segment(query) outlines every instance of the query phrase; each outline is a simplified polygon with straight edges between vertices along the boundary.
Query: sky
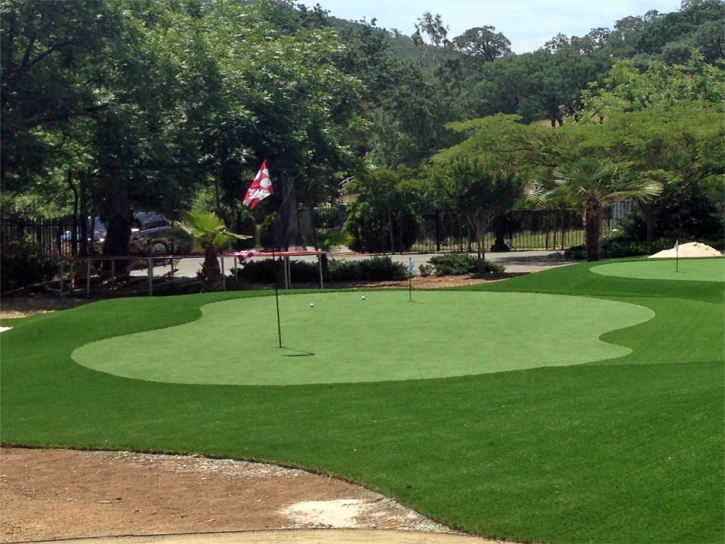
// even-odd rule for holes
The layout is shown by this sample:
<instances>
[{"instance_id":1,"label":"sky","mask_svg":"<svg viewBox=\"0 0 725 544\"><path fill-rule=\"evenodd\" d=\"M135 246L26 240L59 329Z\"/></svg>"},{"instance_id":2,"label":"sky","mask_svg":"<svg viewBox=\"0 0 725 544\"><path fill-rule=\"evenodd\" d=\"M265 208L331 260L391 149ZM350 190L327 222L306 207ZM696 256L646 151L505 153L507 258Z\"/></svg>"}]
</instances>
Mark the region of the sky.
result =
<instances>
[{"instance_id":1,"label":"sky","mask_svg":"<svg viewBox=\"0 0 725 544\"><path fill-rule=\"evenodd\" d=\"M410 36L414 31L414 25L425 11L440 15L445 25L449 27L449 39L457 36L470 28L489 25L494 27L511 41L513 51L520 54L538 49L547 41L559 33L569 36L583 36L596 27L613 28L615 21L628 16L640 16L651 10L667 13L679 10L681 0L446 0L306 0L299 0L310 7L318 3L336 17L350 20L377 19L377 26L396 30Z\"/></svg>"}]
</instances>

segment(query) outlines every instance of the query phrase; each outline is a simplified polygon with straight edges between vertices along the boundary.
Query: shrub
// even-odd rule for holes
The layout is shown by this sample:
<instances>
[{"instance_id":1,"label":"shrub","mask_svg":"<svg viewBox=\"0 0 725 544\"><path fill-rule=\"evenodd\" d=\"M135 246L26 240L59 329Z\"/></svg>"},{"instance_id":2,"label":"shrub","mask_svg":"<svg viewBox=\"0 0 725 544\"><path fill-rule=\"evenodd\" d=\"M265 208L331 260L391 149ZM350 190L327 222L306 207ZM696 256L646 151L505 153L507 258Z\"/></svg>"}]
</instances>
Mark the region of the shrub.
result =
<instances>
[{"instance_id":1,"label":"shrub","mask_svg":"<svg viewBox=\"0 0 725 544\"><path fill-rule=\"evenodd\" d=\"M570 247L564 251L564 258L570 260L586 260L587 256L586 245L580 245L578 246ZM601 245L600 247L600 257L601 255Z\"/></svg>"},{"instance_id":2,"label":"shrub","mask_svg":"<svg viewBox=\"0 0 725 544\"><path fill-rule=\"evenodd\" d=\"M53 267L49 258L42 252L41 248L30 239L26 238L19 240L12 240L2 245L0 249L0 283L2 291L6 292L51 279L53 275Z\"/></svg>"},{"instance_id":3,"label":"shrub","mask_svg":"<svg viewBox=\"0 0 725 544\"><path fill-rule=\"evenodd\" d=\"M277 273L279 286L283 284L283 263L279 260L263 259L265 260L252 261L245 263L241 270L240 277L250 283L256 283L263 284L274 283L275 279L275 272ZM291 280L296 283L319 283L319 270L317 262L291 261L290 266Z\"/></svg>"},{"instance_id":4,"label":"shrub","mask_svg":"<svg viewBox=\"0 0 725 544\"><path fill-rule=\"evenodd\" d=\"M333 282L364 281L400 281L407 278L407 271L405 266L401 263L393 262L389 257L375 257L364 260L340 260L330 259L325 280Z\"/></svg>"},{"instance_id":5,"label":"shrub","mask_svg":"<svg viewBox=\"0 0 725 544\"><path fill-rule=\"evenodd\" d=\"M651 242L635 240L622 236L612 236L601 241L600 248L600 256L603 258L619 258L640 256L653 254L668 248L674 247L674 240L656 240Z\"/></svg>"},{"instance_id":6,"label":"shrub","mask_svg":"<svg viewBox=\"0 0 725 544\"><path fill-rule=\"evenodd\" d=\"M378 281L398 281L407 279L406 267L401 263L394 262L388 257L374 257L366 260L329 260L327 267L323 271L323 280L331 282ZM249 283L273 283L275 271L278 276L278 284L282 286L283 280L282 264L278 260L274 262L270 259L247 262L242 269L240 276ZM316 262L290 261L291 278L294 283L319 283L319 267Z\"/></svg>"},{"instance_id":7,"label":"shrub","mask_svg":"<svg viewBox=\"0 0 725 544\"><path fill-rule=\"evenodd\" d=\"M477 259L471 255L464 252L459 254L451 254L432 257L429 262L434 266L437 276L460 275L477 272Z\"/></svg>"},{"instance_id":8,"label":"shrub","mask_svg":"<svg viewBox=\"0 0 725 544\"><path fill-rule=\"evenodd\" d=\"M482 277L499 276L503 274L505 270L504 266L499 264L487 261L484 261L483 270L479 273L477 268L476 273L476 277Z\"/></svg>"},{"instance_id":9,"label":"shrub","mask_svg":"<svg viewBox=\"0 0 725 544\"><path fill-rule=\"evenodd\" d=\"M423 277L429 277L434 271L434 267L430 264L421 264L419 268L420 275Z\"/></svg>"}]
</instances>

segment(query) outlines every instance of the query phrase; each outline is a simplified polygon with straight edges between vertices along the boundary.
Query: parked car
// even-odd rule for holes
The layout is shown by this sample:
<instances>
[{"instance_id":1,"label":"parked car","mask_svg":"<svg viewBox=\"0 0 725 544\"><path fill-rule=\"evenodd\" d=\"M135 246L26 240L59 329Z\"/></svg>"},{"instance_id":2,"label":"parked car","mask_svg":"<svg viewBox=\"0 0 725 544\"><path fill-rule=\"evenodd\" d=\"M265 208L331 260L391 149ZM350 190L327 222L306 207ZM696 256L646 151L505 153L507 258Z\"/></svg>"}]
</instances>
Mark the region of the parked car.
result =
<instances>
[{"instance_id":1,"label":"parked car","mask_svg":"<svg viewBox=\"0 0 725 544\"><path fill-rule=\"evenodd\" d=\"M164 254L173 252L176 248L174 241L163 233L173 228L171 221L162 214L150 212L136 212L134 216L129 245L130 254L146 254L153 253ZM104 244L107 234L107 226L100 217L88 217L86 230L88 242L92 242L95 253L102 253ZM72 231L66 231L61 237L62 241L68 243L72 240ZM78 228L76 240L82 242L82 230Z\"/></svg>"},{"instance_id":2,"label":"parked car","mask_svg":"<svg viewBox=\"0 0 725 544\"><path fill-rule=\"evenodd\" d=\"M175 252L176 246L173 239L164 234L173 228L171 221L162 214L151 212L138 212L134 215L134 219L130 242L131 246L131 252L140 254L157 253L161 254Z\"/></svg>"}]
</instances>

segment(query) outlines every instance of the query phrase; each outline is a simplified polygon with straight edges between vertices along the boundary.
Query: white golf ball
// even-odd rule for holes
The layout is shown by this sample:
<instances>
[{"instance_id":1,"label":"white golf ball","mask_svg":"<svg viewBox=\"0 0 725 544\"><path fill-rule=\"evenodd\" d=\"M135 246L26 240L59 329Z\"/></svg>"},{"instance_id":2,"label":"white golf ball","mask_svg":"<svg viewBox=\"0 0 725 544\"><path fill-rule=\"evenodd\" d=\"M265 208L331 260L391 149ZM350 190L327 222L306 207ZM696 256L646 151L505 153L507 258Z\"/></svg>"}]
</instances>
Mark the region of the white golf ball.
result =
<instances>
[{"instance_id":1,"label":"white golf ball","mask_svg":"<svg viewBox=\"0 0 725 544\"><path fill-rule=\"evenodd\" d=\"M314 303L310 303L310 307L314 307Z\"/></svg>"},{"instance_id":2,"label":"white golf ball","mask_svg":"<svg viewBox=\"0 0 725 544\"><path fill-rule=\"evenodd\" d=\"M364 300L367 298L364 296L362 296L361 299Z\"/></svg>"}]
</instances>

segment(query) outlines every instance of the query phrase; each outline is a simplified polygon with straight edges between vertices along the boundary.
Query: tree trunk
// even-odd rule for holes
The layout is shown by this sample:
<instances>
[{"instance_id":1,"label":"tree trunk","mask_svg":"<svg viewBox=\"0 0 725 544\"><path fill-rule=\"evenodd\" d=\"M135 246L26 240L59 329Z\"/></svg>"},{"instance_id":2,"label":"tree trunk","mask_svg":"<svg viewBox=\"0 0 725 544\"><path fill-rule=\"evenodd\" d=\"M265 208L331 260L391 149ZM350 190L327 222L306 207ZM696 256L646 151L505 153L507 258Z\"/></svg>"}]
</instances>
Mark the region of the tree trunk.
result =
<instances>
[{"instance_id":1,"label":"tree trunk","mask_svg":"<svg viewBox=\"0 0 725 544\"><path fill-rule=\"evenodd\" d=\"M218 291L221 285L222 277L219 261L217 254L217 248L211 243L205 247L205 258L199 276L203 283L203 289L206 291Z\"/></svg>"},{"instance_id":2,"label":"tree trunk","mask_svg":"<svg viewBox=\"0 0 725 544\"><path fill-rule=\"evenodd\" d=\"M601 231L602 209L601 203L596 205L592 205L586 209L585 216L585 229L587 256L589 262L600 260L600 248L599 250Z\"/></svg>"},{"instance_id":3,"label":"tree trunk","mask_svg":"<svg viewBox=\"0 0 725 544\"><path fill-rule=\"evenodd\" d=\"M476 238L477 246L477 268L478 274L483 274L485 270L485 262L484 235L479 218L474 215L468 215L468 223L473 230Z\"/></svg>"},{"instance_id":4,"label":"tree trunk","mask_svg":"<svg viewBox=\"0 0 725 544\"><path fill-rule=\"evenodd\" d=\"M643 214L645 218L646 230L646 239L649 243L655 239L655 212L656 210L654 204L650 202L644 202L638 201L638 205Z\"/></svg>"},{"instance_id":5,"label":"tree trunk","mask_svg":"<svg viewBox=\"0 0 725 544\"><path fill-rule=\"evenodd\" d=\"M301 235L299 225L299 218L295 187L295 178L287 173L282 176L282 195L283 197L280 209L280 214L282 221L282 240L280 240L283 248L287 249L304 245Z\"/></svg>"}]
</instances>

